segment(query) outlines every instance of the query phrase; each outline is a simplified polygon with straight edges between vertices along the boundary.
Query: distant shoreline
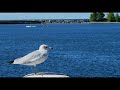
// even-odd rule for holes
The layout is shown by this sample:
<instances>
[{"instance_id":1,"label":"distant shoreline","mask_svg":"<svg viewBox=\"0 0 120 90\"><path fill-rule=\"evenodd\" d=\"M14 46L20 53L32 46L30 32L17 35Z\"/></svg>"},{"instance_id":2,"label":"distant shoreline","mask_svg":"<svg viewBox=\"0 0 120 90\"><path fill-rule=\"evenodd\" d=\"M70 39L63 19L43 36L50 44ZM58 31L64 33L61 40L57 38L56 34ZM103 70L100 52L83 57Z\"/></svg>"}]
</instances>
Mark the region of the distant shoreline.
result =
<instances>
[{"instance_id":1,"label":"distant shoreline","mask_svg":"<svg viewBox=\"0 0 120 90\"><path fill-rule=\"evenodd\" d=\"M71 19L73 20L69 19L71 20L67 19L69 20L0 20L0 24L120 24L120 22L90 22L89 20L79 19L75 20L77 19Z\"/></svg>"},{"instance_id":2,"label":"distant shoreline","mask_svg":"<svg viewBox=\"0 0 120 90\"><path fill-rule=\"evenodd\" d=\"M120 22L90 22L88 23L95 24L120 24Z\"/></svg>"}]
</instances>

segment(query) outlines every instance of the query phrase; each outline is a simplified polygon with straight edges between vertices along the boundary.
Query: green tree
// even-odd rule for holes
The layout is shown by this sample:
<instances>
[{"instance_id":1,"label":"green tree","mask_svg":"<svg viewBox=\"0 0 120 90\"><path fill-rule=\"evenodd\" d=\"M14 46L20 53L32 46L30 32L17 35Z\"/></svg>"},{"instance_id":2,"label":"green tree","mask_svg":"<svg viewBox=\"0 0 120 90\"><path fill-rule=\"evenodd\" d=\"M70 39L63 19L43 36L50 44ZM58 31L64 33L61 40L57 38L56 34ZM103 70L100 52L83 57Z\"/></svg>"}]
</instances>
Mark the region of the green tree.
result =
<instances>
[{"instance_id":1,"label":"green tree","mask_svg":"<svg viewBox=\"0 0 120 90\"><path fill-rule=\"evenodd\" d=\"M114 13L110 12L107 16L107 21L110 22L114 22L115 20L115 18Z\"/></svg>"},{"instance_id":2,"label":"green tree","mask_svg":"<svg viewBox=\"0 0 120 90\"><path fill-rule=\"evenodd\" d=\"M98 12L97 15L97 21L103 21L104 19L105 14L102 12Z\"/></svg>"},{"instance_id":3,"label":"green tree","mask_svg":"<svg viewBox=\"0 0 120 90\"><path fill-rule=\"evenodd\" d=\"M93 12L90 16L90 21L92 22L97 21L97 12Z\"/></svg>"},{"instance_id":4,"label":"green tree","mask_svg":"<svg viewBox=\"0 0 120 90\"><path fill-rule=\"evenodd\" d=\"M116 13L115 17L115 21L118 22L120 22L120 17L118 13Z\"/></svg>"}]
</instances>

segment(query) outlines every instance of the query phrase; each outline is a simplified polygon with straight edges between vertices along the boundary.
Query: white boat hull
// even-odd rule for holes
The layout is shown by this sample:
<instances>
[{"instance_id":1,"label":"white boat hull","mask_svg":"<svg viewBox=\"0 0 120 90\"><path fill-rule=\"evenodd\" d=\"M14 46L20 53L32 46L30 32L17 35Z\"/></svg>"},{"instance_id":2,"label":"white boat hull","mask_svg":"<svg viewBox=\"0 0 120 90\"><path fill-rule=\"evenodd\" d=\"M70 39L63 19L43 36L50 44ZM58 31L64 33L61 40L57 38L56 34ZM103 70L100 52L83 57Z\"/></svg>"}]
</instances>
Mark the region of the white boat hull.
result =
<instances>
[{"instance_id":1,"label":"white boat hull","mask_svg":"<svg viewBox=\"0 0 120 90\"><path fill-rule=\"evenodd\" d=\"M25 75L24 78L68 78L69 76L63 74L59 74L46 72L39 72L41 73L37 73L35 76L34 73Z\"/></svg>"}]
</instances>

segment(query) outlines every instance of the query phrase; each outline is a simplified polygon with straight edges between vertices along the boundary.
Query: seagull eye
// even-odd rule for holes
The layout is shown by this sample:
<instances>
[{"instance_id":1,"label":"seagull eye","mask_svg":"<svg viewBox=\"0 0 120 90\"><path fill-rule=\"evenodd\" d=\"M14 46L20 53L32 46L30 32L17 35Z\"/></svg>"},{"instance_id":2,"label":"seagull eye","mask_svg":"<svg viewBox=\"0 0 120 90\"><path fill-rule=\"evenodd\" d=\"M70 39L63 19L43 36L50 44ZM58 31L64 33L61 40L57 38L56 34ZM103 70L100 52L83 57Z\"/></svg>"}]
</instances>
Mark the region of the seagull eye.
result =
<instances>
[{"instance_id":1,"label":"seagull eye","mask_svg":"<svg viewBox=\"0 0 120 90\"><path fill-rule=\"evenodd\" d=\"M47 47L48 46L44 46L45 50Z\"/></svg>"}]
</instances>

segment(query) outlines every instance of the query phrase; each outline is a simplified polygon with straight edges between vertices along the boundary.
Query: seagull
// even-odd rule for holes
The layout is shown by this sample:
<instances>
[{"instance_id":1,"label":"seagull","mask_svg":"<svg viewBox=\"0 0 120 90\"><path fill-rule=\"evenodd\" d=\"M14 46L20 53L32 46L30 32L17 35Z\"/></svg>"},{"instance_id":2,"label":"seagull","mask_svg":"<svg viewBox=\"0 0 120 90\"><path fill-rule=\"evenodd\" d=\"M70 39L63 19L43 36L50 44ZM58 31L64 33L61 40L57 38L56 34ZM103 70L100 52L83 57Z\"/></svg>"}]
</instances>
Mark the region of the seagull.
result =
<instances>
[{"instance_id":1,"label":"seagull","mask_svg":"<svg viewBox=\"0 0 120 90\"><path fill-rule=\"evenodd\" d=\"M49 45L43 44L41 45L40 45L39 49L32 52L22 57L21 57L9 62L11 64L17 64L30 66L34 66L34 75L36 75L36 65L39 64L43 63L48 57L49 50L54 49L50 47L47 46Z\"/></svg>"}]
</instances>

